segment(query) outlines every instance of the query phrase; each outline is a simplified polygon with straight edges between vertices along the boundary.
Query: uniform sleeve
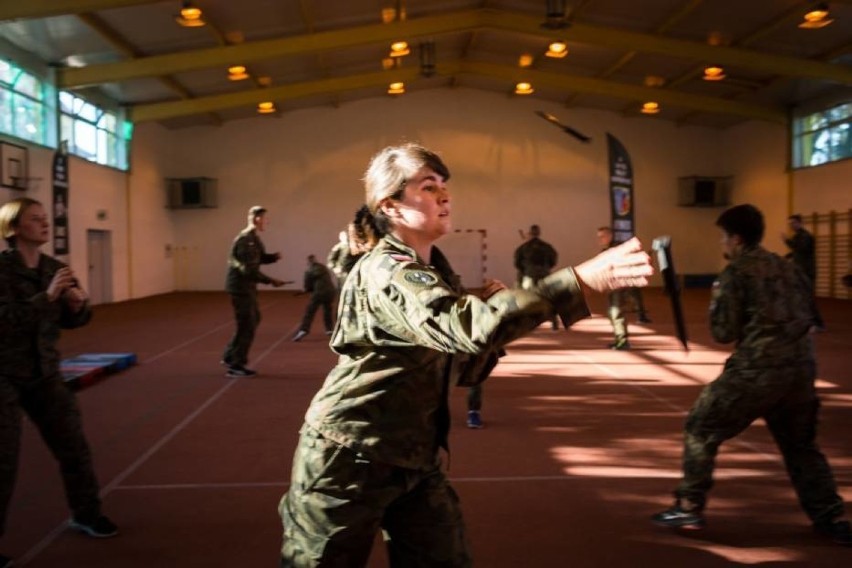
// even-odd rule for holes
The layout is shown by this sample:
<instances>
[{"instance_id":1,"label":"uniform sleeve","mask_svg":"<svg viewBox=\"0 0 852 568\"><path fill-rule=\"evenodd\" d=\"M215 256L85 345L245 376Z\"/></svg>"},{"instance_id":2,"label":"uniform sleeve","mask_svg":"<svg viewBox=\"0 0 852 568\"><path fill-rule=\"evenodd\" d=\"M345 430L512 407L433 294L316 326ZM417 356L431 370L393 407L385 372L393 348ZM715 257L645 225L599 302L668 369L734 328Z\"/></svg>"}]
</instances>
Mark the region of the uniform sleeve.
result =
<instances>
[{"instance_id":1,"label":"uniform sleeve","mask_svg":"<svg viewBox=\"0 0 852 568\"><path fill-rule=\"evenodd\" d=\"M458 294L433 270L416 262L397 267L393 272L387 286L375 295L376 309L373 314L380 314L387 319L378 326L420 345L444 352L478 354L503 345L524 335L551 317L555 308L572 313L578 304L584 308L578 311L588 314L580 288L572 272L559 275L535 291L502 290L485 302L470 294Z\"/></svg>"},{"instance_id":2,"label":"uniform sleeve","mask_svg":"<svg viewBox=\"0 0 852 568\"><path fill-rule=\"evenodd\" d=\"M91 319L92 315L92 311L88 301L87 301L82 309L76 312L72 312L64 302L62 302L60 319L59 323L61 328L66 329L73 329L87 324Z\"/></svg>"},{"instance_id":3,"label":"uniform sleeve","mask_svg":"<svg viewBox=\"0 0 852 568\"><path fill-rule=\"evenodd\" d=\"M51 306L46 291L41 291L28 298L17 298L13 292L12 271L8 266L0 266L0 325L2 329L0 336L13 333L19 333L35 329L43 314L49 310Z\"/></svg>"},{"instance_id":4,"label":"uniform sleeve","mask_svg":"<svg viewBox=\"0 0 852 568\"><path fill-rule=\"evenodd\" d=\"M710 309L711 334L716 341L722 343L730 343L740 339L745 319L745 305L743 292L737 281L736 275L729 265L723 270L718 279L713 285Z\"/></svg>"}]
</instances>

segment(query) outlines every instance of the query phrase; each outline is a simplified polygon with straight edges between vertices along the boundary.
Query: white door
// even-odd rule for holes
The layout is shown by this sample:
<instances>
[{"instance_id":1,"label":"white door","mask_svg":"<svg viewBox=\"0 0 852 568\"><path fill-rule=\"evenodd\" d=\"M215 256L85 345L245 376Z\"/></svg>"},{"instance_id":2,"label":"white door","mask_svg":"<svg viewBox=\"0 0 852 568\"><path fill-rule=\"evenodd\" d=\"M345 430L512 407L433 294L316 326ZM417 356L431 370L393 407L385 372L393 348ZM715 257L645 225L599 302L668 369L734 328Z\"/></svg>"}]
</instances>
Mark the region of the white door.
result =
<instances>
[{"instance_id":1,"label":"white door","mask_svg":"<svg viewBox=\"0 0 852 568\"><path fill-rule=\"evenodd\" d=\"M88 273L88 293L90 297L90 303L94 305L112 302L111 240L111 235L110 231L94 230L87 230Z\"/></svg>"}]
</instances>

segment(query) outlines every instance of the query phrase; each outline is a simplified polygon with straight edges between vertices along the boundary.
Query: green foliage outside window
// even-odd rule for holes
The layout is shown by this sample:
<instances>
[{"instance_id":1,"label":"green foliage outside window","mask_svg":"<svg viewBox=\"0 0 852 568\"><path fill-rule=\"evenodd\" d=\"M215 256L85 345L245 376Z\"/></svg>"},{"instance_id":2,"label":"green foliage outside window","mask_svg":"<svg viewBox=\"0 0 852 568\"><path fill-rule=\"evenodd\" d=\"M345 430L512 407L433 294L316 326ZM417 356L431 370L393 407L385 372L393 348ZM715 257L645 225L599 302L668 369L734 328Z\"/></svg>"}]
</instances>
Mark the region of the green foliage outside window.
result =
<instances>
[{"instance_id":1,"label":"green foliage outside window","mask_svg":"<svg viewBox=\"0 0 852 568\"><path fill-rule=\"evenodd\" d=\"M7 61L0 60L0 132L25 140L44 145L48 143L48 131L47 124L48 106L45 102L47 89L44 82Z\"/></svg>"},{"instance_id":2,"label":"green foliage outside window","mask_svg":"<svg viewBox=\"0 0 852 568\"><path fill-rule=\"evenodd\" d=\"M795 124L794 147L794 167L805 167L819 165L852 157L852 109L852 103L845 103L797 119Z\"/></svg>"}]
</instances>

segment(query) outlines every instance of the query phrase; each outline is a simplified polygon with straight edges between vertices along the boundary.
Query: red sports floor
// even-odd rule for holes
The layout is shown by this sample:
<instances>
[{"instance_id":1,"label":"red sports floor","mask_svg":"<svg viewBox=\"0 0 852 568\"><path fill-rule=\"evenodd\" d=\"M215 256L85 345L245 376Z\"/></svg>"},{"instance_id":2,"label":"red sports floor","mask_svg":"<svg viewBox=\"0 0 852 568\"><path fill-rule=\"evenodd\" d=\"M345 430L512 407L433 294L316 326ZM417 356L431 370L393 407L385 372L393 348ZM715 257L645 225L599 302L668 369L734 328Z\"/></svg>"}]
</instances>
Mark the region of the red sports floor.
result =
<instances>
[{"instance_id":1,"label":"red sports floor","mask_svg":"<svg viewBox=\"0 0 852 568\"><path fill-rule=\"evenodd\" d=\"M719 373L728 349L711 344L706 323L708 290L688 290L684 297L692 350L686 355L673 338L669 302L658 288L644 293L654 324L631 326L633 351L609 352L610 323L598 314L568 331L553 332L547 325L513 345L485 386L484 430L465 429L465 389L453 390L454 424L449 475L460 495L476 565L483 568L570 567L852 566L852 551L816 538L799 508L774 445L760 422L721 449L706 530L682 536L650 525L649 516L671 503L670 492L678 479L682 422L700 388ZM81 391L79 397L102 488L106 513L120 525L121 535L112 539L94 540L65 529L67 513L57 468L31 424L26 424L19 478L0 549L26 567L130 568L135 567L276 567L281 531L276 504L287 486L292 455L304 410L335 360L316 320L313 333L299 344L289 341L308 298L270 292L261 294L263 320L251 355L262 376L249 379L226 379L217 361L233 328L230 303L225 293L177 293L99 307L90 326L66 333L61 343L64 357L84 352L136 352L140 364ZM814 336L817 347L823 408L819 438L847 501L852 499L852 301L826 300L819 302L830 331ZM387 567L384 550L377 545L369 566ZM592 309L601 314L605 300L593 297Z\"/></svg>"}]
</instances>

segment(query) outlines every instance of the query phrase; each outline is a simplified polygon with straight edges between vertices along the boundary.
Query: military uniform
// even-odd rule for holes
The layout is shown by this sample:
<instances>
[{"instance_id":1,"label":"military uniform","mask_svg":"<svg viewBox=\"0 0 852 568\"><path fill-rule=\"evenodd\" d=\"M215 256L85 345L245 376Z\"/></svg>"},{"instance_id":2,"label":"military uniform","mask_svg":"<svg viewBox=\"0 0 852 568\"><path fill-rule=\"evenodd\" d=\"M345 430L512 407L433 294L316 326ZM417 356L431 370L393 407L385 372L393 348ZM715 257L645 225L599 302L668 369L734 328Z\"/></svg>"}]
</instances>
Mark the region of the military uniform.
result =
<instances>
[{"instance_id":1,"label":"military uniform","mask_svg":"<svg viewBox=\"0 0 852 568\"><path fill-rule=\"evenodd\" d=\"M240 232L234 241L229 255L226 282L226 291L230 294L236 321L236 331L226 347L223 356L223 361L226 365L241 367L248 363L248 354L261 318L257 297L257 283L272 284L274 280L260 271L260 265L274 262L279 258L274 254L267 254L255 229L247 228Z\"/></svg>"},{"instance_id":2,"label":"military uniform","mask_svg":"<svg viewBox=\"0 0 852 568\"><path fill-rule=\"evenodd\" d=\"M332 306L337 294L337 289L332 272L325 266L317 262L313 262L305 273L303 289L311 294L309 302L299 328L302 332L309 332L317 309L322 306L325 330L329 332L333 329L334 321L332 310Z\"/></svg>"},{"instance_id":3,"label":"military uniform","mask_svg":"<svg viewBox=\"0 0 852 568\"><path fill-rule=\"evenodd\" d=\"M736 348L719 377L703 389L686 419L684 453L684 478L674 494L703 509L708 491L712 488L715 457L720 444L742 432L756 419L763 417L783 456L786 467L803 509L814 522L832 519L843 512L843 502L838 494L830 466L816 444L815 439L819 403L815 388L816 364L808 332L813 314L808 282L800 270L757 245L747 249L724 269L715 285L710 310L711 331L715 340L724 343L736 342Z\"/></svg>"},{"instance_id":4,"label":"military uniform","mask_svg":"<svg viewBox=\"0 0 852 568\"><path fill-rule=\"evenodd\" d=\"M357 264L344 283L332 348L341 357L310 405L295 456L290 487L279 508L285 526L281 566L364 566L377 530L384 528L392 566L470 566L470 560L458 500L440 468L439 448L446 448L449 428L448 385L472 386L481 382L496 365L499 350L557 313L569 324L590 314L572 269L561 270L541 280L533 290L503 290L485 301L455 292L437 269L422 262L410 247L388 235Z\"/></svg>"},{"instance_id":5,"label":"military uniform","mask_svg":"<svg viewBox=\"0 0 852 568\"><path fill-rule=\"evenodd\" d=\"M50 303L46 292L56 272L66 265L51 257L41 254L37 268L28 268L17 250L11 249L0 253L0 391L0 536L4 531L6 514L16 478L21 438L21 412L22 408L38 428L45 442L59 463L69 506L76 518L96 518L100 513L99 487L94 472L90 451L84 435L81 417L74 395L65 385L59 370L60 356L56 346L62 328L74 328L86 324L92 316L88 306L73 314L60 299Z\"/></svg>"},{"instance_id":6,"label":"military uniform","mask_svg":"<svg viewBox=\"0 0 852 568\"><path fill-rule=\"evenodd\" d=\"M791 251L790 255L792 262L802 270L809 280L812 289L811 293L815 295L816 277L816 257L815 240L811 233L803 228L800 228L794 232L791 238L784 240ZM823 320L819 311L815 309L814 314L814 324L821 327L825 326Z\"/></svg>"},{"instance_id":7,"label":"military uniform","mask_svg":"<svg viewBox=\"0 0 852 568\"><path fill-rule=\"evenodd\" d=\"M537 237L533 237L516 249L514 255L514 265L517 271L519 281L518 284L522 289L529 290L533 289L537 282L548 275L556 265L558 258L556 250L548 243ZM557 329L558 322L555 316L552 322L553 329Z\"/></svg>"},{"instance_id":8,"label":"military uniform","mask_svg":"<svg viewBox=\"0 0 852 568\"><path fill-rule=\"evenodd\" d=\"M624 307L627 299L632 293L630 288L624 288L611 291L607 295L607 314L612 326L615 341L612 346L617 347L627 344L629 334ZM618 245L615 242L603 249L603 251ZM639 288L632 288L640 295ZM638 300L641 302L641 295Z\"/></svg>"}]
</instances>

